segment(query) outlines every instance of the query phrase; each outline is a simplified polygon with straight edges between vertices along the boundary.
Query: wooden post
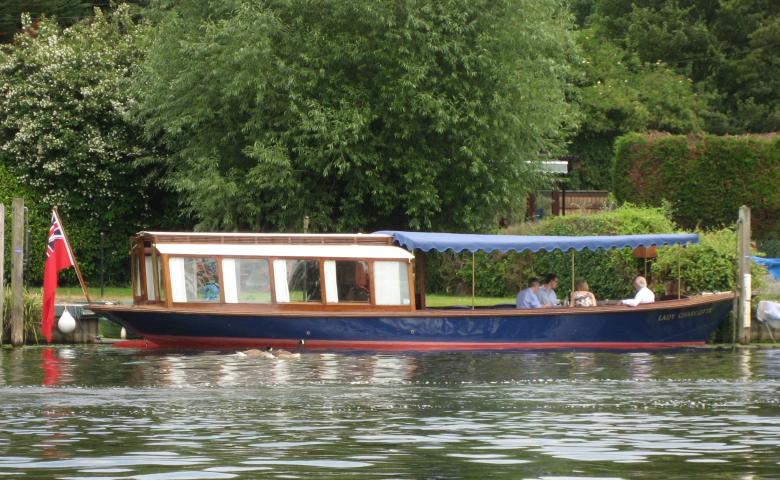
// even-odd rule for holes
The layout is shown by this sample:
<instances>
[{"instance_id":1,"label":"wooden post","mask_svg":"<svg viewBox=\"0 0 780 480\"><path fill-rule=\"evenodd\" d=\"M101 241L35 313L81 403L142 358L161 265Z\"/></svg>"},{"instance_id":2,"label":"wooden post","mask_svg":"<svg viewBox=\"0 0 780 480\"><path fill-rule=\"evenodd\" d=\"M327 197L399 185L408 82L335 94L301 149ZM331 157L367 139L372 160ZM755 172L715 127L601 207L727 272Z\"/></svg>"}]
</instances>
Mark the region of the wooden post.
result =
<instances>
[{"instance_id":1,"label":"wooden post","mask_svg":"<svg viewBox=\"0 0 780 480\"><path fill-rule=\"evenodd\" d=\"M4 308L5 291L4 278L4 270L5 262L4 255L5 251L4 248L5 242L4 234L5 220L5 205L0 203L0 345L2 345L3 339Z\"/></svg>"},{"instance_id":2,"label":"wooden post","mask_svg":"<svg viewBox=\"0 0 780 480\"><path fill-rule=\"evenodd\" d=\"M751 216L749 207L742 205L739 210L738 247L738 275L739 295L738 318L738 331L737 329L739 343L746 344L750 342L751 338L751 307L752 285L750 258Z\"/></svg>"},{"instance_id":3,"label":"wooden post","mask_svg":"<svg viewBox=\"0 0 780 480\"><path fill-rule=\"evenodd\" d=\"M472 310L476 309L475 308L475 287L476 283L475 272L475 252L472 252L472 296Z\"/></svg>"},{"instance_id":4,"label":"wooden post","mask_svg":"<svg viewBox=\"0 0 780 480\"><path fill-rule=\"evenodd\" d=\"M417 304L417 310L424 310L426 307L426 299L425 268L424 252L418 250L414 250L415 260L415 274L417 283L416 294L419 300Z\"/></svg>"},{"instance_id":5,"label":"wooden post","mask_svg":"<svg viewBox=\"0 0 780 480\"><path fill-rule=\"evenodd\" d=\"M12 228L12 276L11 280L12 284L11 311L11 342L13 346L20 346L24 344L24 308L23 285L23 267L24 253L23 249L24 239L24 203L22 198L14 198L12 204L13 221Z\"/></svg>"},{"instance_id":6,"label":"wooden post","mask_svg":"<svg viewBox=\"0 0 780 480\"><path fill-rule=\"evenodd\" d=\"M576 274L575 269L575 251L572 247L571 252L571 292L574 292L576 287L575 274ZM571 298L571 294L570 293L570 298ZM575 305L570 305L573 306Z\"/></svg>"}]
</instances>

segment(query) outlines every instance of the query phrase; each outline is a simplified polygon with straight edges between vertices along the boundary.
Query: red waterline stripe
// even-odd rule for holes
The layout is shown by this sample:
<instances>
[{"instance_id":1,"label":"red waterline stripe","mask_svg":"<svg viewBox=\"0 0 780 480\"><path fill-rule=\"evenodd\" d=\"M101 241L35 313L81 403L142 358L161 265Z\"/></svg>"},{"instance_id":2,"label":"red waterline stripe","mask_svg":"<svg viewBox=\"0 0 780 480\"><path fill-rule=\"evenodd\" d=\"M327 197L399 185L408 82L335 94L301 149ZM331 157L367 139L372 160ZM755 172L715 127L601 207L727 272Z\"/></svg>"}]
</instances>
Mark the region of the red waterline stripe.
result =
<instances>
[{"instance_id":1,"label":"red waterline stripe","mask_svg":"<svg viewBox=\"0 0 780 480\"><path fill-rule=\"evenodd\" d=\"M661 349L704 345L704 341L674 342L421 342L411 342L332 340L307 340L303 346L304 350L341 350L421 351L452 350L498 350L575 348L596 349ZM185 336L151 336L146 339L118 342L113 345L120 348L158 349L163 348L216 348L220 349L273 347L278 348L297 348L300 342L295 339L262 339L224 338L209 338Z\"/></svg>"}]
</instances>

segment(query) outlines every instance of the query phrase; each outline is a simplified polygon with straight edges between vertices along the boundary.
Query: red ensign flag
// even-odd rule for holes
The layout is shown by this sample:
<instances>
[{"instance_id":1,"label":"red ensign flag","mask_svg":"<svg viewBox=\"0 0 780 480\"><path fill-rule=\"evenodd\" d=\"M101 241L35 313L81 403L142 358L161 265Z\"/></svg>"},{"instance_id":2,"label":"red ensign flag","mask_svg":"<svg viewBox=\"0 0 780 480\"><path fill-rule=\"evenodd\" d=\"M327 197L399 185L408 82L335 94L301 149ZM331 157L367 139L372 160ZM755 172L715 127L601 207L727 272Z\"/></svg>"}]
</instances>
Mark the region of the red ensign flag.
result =
<instances>
[{"instance_id":1,"label":"red ensign flag","mask_svg":"<svg viewBox=\"0 0 780 480\"><path fill-rule=\"evenodd\" d=\"M44 271L42 317L42 334L46 338L47 342L51 342L52 329L54 321L54 306L55 296L58 280L58 272L66 268L73 266L74 262L70 247L64 235L57 215L53 211L51 225L49 232L45 266Z\"/></svg>"}]
</instances>

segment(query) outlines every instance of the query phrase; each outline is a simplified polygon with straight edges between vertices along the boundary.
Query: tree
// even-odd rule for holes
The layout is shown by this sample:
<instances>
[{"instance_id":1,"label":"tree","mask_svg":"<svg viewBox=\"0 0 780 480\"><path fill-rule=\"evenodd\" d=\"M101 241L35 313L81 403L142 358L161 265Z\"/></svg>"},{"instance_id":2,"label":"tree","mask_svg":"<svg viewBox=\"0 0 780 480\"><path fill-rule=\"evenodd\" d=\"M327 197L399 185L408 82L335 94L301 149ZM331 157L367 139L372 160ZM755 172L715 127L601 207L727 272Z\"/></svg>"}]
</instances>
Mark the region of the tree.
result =
<instances>
[{"instance_id":1,"label":"tree","mask_svg":"<svg viewBox=\"0 0 780 480\"><path fill-rule=\"evenodd\" d=\"M611 182L609 173L613 156L612 146L615 138L628 132L656 130L678 133L701 132L705 122L699 113L707 109L707 98L695 92L691 81L660 62L649 64L641 62L636 55L628 53L611 42L600 37L591 28L579 31L577 37L582 57L579 67L579 99L584 120L569 149L581 162L572 186L576 188L588 188L609 189Z\"/></svg>"},{"instance_id":2,"label":"tree","mask_svg":"<svg viewBox=\"0 0 780 480\"><path fill-rule=\"evenodd\" d=\"M109 0L95 0L91 1L77 0L4 0L0 5L0 43L7 43L13 40L15 34L20 32L22 27L20 22L22 14L28 14L36 25L40 18L44 16L56 18L60 26L65 27L73 25L81 20L92 16L95 5L108 8Z\"/></svg>"},{"instance_id":3,"label":"tree","mask_svg":"<svg viewBox=\"0 0 780 480\"><path fill-rule=\"evenodd\" d=\"M704 112L707 130L713 133L769 132L780 129L780 64L777 60L776 52L780 43L780 3L768 0L733 0L714 2L710 0L639 0L594 0L586 24L595 29L599 38L611 41L638 57L644 63L664 62L678 73L691 79L696 89L708 98L710 107Z\"/></svg>"},{"instance_id":4,"label":"tree","mask_svg":"<svg viewBox=\"0 0 780 480\"><path fill-rule=\"evenodd\" d=\"M37 213L47 221L32 228L48 230L48 211L52 205L59 205L75 250L86 276L95 275L99 253L99 232L105 230L109 272L117 279L126 276L127 238L134 230L163 223L168 213L160 209L163 194L150 186L151 168L137 166L137 162L155 155L154 146L142 142L139 130L128 122L125 113L131 101L126 84L130 69L142 53L139 43L144 27L134 24L128 6L121 6L109 16L98 10L90 20L62 30L54 19L43 19L38 26L36 35L18 34L14 44L4 46L0 52L0 156L0 162L35 198L42 211ZM43 244L31 251L37 275L42 264ZM31 26L27 16L26 28Z\"/></svg>"},{"instance_id":5,"label":"tree","mask_svg":"<svg viewBox=\"0 0 780 480\"><path fill-rule=\"evenodd\" d=\"M556 0L402 2L283 0L271 3L245 0L185 0L169 11L159 9L149 14L161 19L135 84L139 104L135 112L150 138L161 138L173 154L164 163L173 171L169 179L202 229L298 229L303 215L310 215L314 229L436 228L479 229L526 199L524 194L539 181L533 162L558 153L576 118L566 99L569 86L570 20L563 2Z\"/></svg>"}]
</instances>

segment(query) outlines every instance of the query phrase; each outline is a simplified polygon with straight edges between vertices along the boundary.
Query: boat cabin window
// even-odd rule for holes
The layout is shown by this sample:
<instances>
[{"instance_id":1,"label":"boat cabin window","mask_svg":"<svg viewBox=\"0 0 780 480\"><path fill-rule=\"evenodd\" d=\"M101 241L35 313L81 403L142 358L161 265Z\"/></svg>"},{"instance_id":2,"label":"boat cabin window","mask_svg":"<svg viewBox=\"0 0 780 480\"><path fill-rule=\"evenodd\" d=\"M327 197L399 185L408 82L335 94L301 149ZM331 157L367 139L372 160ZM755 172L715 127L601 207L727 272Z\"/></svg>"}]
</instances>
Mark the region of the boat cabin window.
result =
<instances>
[{"instance_id":1,"label":"boat cabin window","mask_svg":"<svg viewBox=\"0 0 780 480\"><path fill-rule=\"evenodd\" d=\"M152 255L145 255L145 267L146 279L145 277L147 300L150 301L156 301L155 288L155 268Z\"/></svg>"},{"instance_id":2,"label":"boat cabin window","mask_svg":"<svg viewBox=\"0 0 780 480\"><path fill-rule=\"evenodd\" d=\"M329 303L331 300L331 290L335 288L334 292L335 301L342 303L369 303L370 299L370 286L368 268L368 262L364 261L343 261L337 260L331 262L326 262L326 266L330 263L334 264L333 285L328 280L328 269L326 267L326 289Z\"/></svg>"},{"instance_id":3,"label":"boat cabin window","mask_svg":"<svg viewBox=\"0 0 780 480\"><path fill-rule=\"evenodd\" d=\"M216 257L170 257L169 264L171 287L171 297L173 302L220 302L220 286L218 276L217 261Z\"/></svg>"},{"instance_id":4,"label":"boat cabin window","mask_svg":"<svg viewBox=\"0 0 780 480\"><path fill-rule=\"evenodd\" d=\"M267 304L272 302L269 268L269 262L265 259L239 258L224 258L222 262L222 268L225 298L225 303L262 303Z\"/></svg>"},{"instance_id":5,"label":"boat cabin window","mask_svg":"<svg viewBox=\"0 0 780 480\"><path fill-rule=\"evenodd\" d=\"M376 261L373 263L375 298L375 305L410 305L410 296L408 272L406 262L398 261Z\"/></svg>"},{"instance_id":6,"label":"boat cabin window","mask_svg":"<svg viewBox=\"0 0 780 480\"><path fill-rule=\"evenodd\" d=\"M303 302L314 302L318 303L322 301L319 264L318 260L288 259L276 259L273 263L276 297L278 303Z\"/></svg>"},{"instance_id":7,"label":"boat cabin window","mask_svg":"<svg viewBox=\"0 0 780 480\"><path fill-rule=\"evenodd\" d=\"M142 296L141 282L140 269L140 259L139 255L135 252L133 252L132 257L131 267L133 280L133 296L137 298Z\"/></svg>"},{"instance_id":8,"label":"boat cabin window","mask_svg":"<svg viewBox=\"0 0 780 480\"><path fill-rule=\"evenodd\" d=\"M166 292L164 279L163 272L163 262L159 255L155 255L154 259L155 258L157 266L157 277L159 288L158 292L160 297L159 300L164 302L166 299Z\"/></svg>"}]
</instances>

